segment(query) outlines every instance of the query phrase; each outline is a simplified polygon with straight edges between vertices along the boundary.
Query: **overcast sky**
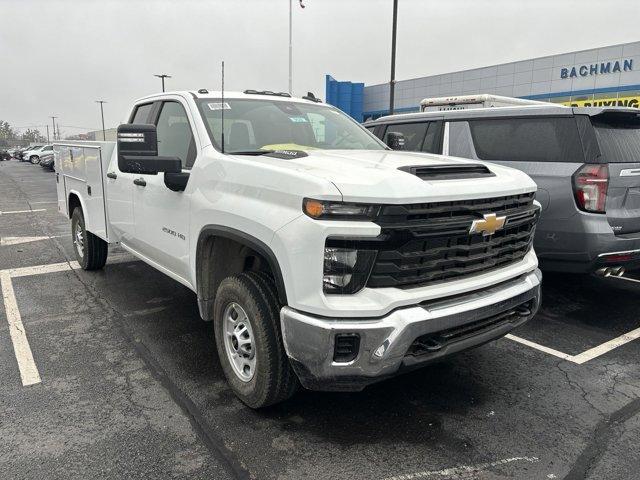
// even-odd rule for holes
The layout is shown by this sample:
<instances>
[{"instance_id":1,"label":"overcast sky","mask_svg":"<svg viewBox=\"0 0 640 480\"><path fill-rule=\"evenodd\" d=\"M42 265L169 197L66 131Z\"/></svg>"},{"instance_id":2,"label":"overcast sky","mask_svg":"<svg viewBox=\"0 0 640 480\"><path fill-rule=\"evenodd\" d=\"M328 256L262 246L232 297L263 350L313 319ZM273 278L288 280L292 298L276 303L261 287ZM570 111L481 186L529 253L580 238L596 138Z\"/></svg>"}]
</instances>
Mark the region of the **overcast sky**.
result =
<instances>
[{"instance_id":1,"label":"overcast sky","mask_svg":"<svg viewBox=\"0 0 640 480\"><path fill-rule=\"evenodd\" d=\"M220 60L225 59L227 90L261 89L288 90L288 0L0 0L0 118L20 127L50 123L49 115L57 115L64 135L100 127L98 99L106 99L105 114L107 127L115 126L125 118L134 99L160 90L160 81L152 74L168 72L167 89L220 88ZM397 62L398 80L619 43L639 40L640 0L399 0ZM294 94L303 95L309 90L324 99L324 75L328 73L341 80L363 81L367 84L387 82L389 76L392 0L304 0L304 10L294 1Z\"/></svg>"}]
</instances>

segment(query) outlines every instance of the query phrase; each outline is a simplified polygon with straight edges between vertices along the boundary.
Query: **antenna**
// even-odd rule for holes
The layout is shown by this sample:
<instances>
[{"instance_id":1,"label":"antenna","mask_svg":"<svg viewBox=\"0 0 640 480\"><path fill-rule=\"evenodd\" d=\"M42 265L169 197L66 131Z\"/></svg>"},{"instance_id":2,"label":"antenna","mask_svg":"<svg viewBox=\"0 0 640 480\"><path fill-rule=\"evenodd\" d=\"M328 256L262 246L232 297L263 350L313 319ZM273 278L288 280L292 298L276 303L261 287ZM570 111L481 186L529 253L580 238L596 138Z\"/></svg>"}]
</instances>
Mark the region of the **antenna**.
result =
<instances>
[{"instance_id":1,"label":"antenna","mask_svg":"<svg viewBox=\"0 0 640 480\"><path fill-rule=\"evenodd\" d=\"M225 108L224 99L224 61L222 61L221 70L221 94L222 98L221 105L221 124L222 122L221 129L221 153L225 153L224 130L224 112Z\"/></svg>"}]
</instances>

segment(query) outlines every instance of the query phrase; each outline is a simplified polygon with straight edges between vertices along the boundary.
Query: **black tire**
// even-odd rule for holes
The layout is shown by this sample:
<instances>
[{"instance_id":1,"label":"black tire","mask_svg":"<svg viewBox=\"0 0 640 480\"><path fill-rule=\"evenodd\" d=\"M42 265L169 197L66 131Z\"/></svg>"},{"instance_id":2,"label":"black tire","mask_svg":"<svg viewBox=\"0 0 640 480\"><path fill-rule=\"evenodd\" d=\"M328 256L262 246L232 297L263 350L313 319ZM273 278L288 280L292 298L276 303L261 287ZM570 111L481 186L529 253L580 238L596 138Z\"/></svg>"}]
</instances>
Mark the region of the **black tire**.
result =
<instances>
[{"instance_id":1,"label":"black tire","mask_svg":"<svg viewBox=\"0 0 640 480\"><path fill-rule=\"evenodd\" d=\"M29 158L30 163L34 164L38 164L40 160L39 156L35 155L34 155Z\"/></svg>"},{"instance_id":2,"label":"black tire","mask_svg":"<svg viewBox=\"0 0 640 480\"><path fill-rule=\"evenodd\" d=\"M236 276L228 277L222 281L216 293L214 307L214 325L216 344L221 365L230 386L238 398L249 407L257 409L278 403L291 397L298 389L298 381L292 369L285 351L281 335L279 314L280 306L273 281L268 275L256 272L246 272ZM250 380L242 380L233 367L225 343L225 313L231 304L237 304L246 312L252 332L252 349L256 360L254 373Z\"/></svg>"},{"instance_id":3,"label":"black tire","mask_svg":"<svg viewBox=\"0 0 640 480\"><path fill-rule=\"evenodd\" d=\"M82 269L87 270L97 270L103 268L106 262L108 251L108 244L97 236L86 230L83 213L81 207L76 207L73 212L71 220L72 226L72 239L74 243L74 250L76 258ZM78 232L82 234L78 238Z\"/></svg>"}]
</instances>

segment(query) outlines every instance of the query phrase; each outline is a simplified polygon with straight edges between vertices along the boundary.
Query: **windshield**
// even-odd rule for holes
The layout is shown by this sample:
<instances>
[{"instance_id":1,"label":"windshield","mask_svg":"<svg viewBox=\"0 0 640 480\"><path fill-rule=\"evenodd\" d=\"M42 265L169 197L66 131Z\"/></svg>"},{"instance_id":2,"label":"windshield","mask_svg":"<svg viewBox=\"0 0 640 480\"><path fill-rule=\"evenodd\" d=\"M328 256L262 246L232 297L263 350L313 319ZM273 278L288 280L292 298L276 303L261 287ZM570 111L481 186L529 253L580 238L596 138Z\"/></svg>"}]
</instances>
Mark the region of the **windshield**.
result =
<instances>
[{"instance_id":1,"label":"windshield","mask_svg":"<svg viewBox=\"0 0 640 480\"><path fill-rule=\"evenodd\" d=\"M200 110L213 143L220 151L222 127L222 110L224 106L224 126L225 153L246 152L265 150L358 149L381 150L386 148L379 140L350 118L338 110L328 106L266 99L225 99L224 104L220 100L206 99L199 102Z\"/></svg>"},{"instance_id":2,"label":"windshield","mask_svg":"<svg viewBox=\"0 0 640 480\"><path fill-rule=\"evenodd\" d=\"M638 114L616 113L611 114L604 114L593 117L592 122L595 129L597 139L604 161L615 163L636 162L640 161L640 117Z\"/></svg>"}]
</instances>

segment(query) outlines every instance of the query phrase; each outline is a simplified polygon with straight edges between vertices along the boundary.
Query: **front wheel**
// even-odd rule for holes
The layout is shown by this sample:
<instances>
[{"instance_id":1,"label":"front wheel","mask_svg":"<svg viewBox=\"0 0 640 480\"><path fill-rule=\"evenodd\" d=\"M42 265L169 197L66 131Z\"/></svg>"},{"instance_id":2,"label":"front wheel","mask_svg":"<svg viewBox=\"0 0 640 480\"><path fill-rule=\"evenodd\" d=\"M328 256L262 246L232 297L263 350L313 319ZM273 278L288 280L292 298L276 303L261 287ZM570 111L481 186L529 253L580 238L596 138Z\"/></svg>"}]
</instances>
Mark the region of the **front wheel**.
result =
<instances>
[{"instance_id":1,"label":"front wheel","mask_svg":"<svg viewBox=\"0 0 640 480\"><path fill-rule=\"evenodd\" d=\"M262 408L285 400L295 393L298 383L285 352L279 325L279 305L273 280L267 274L256 272L246 272L236 276L228 277L221 282L216 294L214 308L214 324L216 345L221 365L230 386L238 398L251 408Z\"/></svg>"},{"instance_id":2,"label":"front wheel","mask_svg":"<svg viewBox=\"0 0 640 480\"><path fill-rule=\"evenodd\" d=\"M72 214L72 236L76 258L82 269L87 270L97 270L103 268L106 262L108 251L108 244L97 236L86 230L85 222L83 213L81 207L76 207Z\"/></svg>"},{"instance_id":3,"label":"front wheel","mask_svg":"<svg viewBox=\"0 0 640 480\"><path fill-rule=\"evenodd\" d=\"M35 155L30 157L30 162L33 164L37 164L41 161L40 160L39 156Z\"/></svg>"}]
</instances>

